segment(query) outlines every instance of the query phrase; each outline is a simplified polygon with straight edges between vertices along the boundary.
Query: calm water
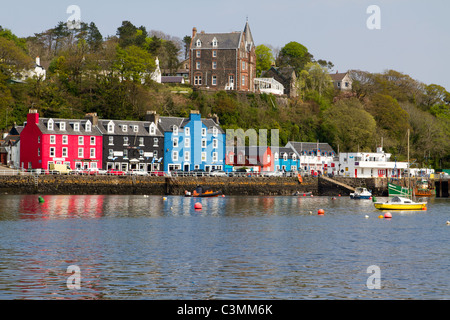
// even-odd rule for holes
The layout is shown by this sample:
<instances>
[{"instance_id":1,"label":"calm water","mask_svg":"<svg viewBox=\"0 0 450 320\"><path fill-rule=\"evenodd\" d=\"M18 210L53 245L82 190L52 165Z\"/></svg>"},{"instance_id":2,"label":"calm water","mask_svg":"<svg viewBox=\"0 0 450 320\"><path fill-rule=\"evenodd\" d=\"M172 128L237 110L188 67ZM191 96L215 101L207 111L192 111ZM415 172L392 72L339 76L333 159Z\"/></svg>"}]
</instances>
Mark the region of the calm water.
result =
<instances>
[{"instance_id":1,"label":"calm water","mask_svg":"<svg viewBox=\"0 0 450 320\"><path fill-rule=\"evenodd\" d=\"M170 196L165 201L162 196L44 196L45 203L39 203L37 195L0 195L0 299L450 299L450 227L445 222L450 219L450 201L446 199L431 199L427 211L405 212L394 212L392 220L380 219L370 200L352 200L344 196L334 200L328 197L232 197L201 199L203 211L194 210L196 199ZM81 274L81 290L67 289L67 268L70 264L79 266ZM381 271L381 289L369 290L366 285L368 277L367 267L377 265ZM316 211L322 207L326 216L318 216Z\"/></svg>"}]
</instances>

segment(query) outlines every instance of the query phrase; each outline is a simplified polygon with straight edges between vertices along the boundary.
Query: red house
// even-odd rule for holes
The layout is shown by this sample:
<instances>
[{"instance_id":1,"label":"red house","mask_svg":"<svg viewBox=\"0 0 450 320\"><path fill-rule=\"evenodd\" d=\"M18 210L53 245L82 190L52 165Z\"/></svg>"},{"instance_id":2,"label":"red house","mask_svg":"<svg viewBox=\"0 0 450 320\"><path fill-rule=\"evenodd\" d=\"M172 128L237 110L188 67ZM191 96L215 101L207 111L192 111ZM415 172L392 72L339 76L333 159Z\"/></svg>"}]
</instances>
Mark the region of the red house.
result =
<instances>
[{"instance_id":1,"label":"red house","mask_svg":"<svg viewBox=\"0 0 450 320\"><path fill-rule=\"evenodd\" d=\"M92 123L88 118L84 119L63 119L39 118L38 110L30 109L25 126L20 135L20 167L26 169L49 169L49 164L69 164L71 169L81 168L86 169L101 169L102 163L102 135L97 126Z\"/></svg>"},{"instance_id":2,"label":"red house","mask_svg":"<svg viewBox=\"0 0 450 320\"><path fill-rule=\"evenodd\" d=\"M269 172L274 171L274 157L272 151L270 147L247 146L245 147L234 147L231 149L227 149L226 154L226 164L231 166L238 167L258 167L258 172Z\"/></svg>"}]
</instances>

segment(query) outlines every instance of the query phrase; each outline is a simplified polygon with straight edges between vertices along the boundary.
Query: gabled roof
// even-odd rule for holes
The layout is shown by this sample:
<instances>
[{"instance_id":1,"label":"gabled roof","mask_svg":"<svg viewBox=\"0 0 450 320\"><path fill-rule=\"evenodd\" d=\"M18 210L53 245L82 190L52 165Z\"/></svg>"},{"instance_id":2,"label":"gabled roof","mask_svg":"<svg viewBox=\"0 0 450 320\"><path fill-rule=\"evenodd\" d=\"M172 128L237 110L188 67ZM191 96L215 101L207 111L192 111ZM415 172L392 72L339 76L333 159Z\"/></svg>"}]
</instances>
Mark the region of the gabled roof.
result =
<instances>
[{"instance_id":1,"label":"gabled roof","mask_svg":"<svg viewBox=\"0 0 450 320\"><path fill-rule=\"evenodd\" d=\"M190 122L189 118L175 117L160 117L159 125L162 131L165 132L172 131L174 125L178 127L179 128L183 128ZM208 130L212 127L216 127L217 128L219 133L224 133L223 129L212 119L206 118L208 119L202 118L201 120L203 124Z\"/></svg>"},{"instance_id":2,"label":"gabled roof","mask_svg":"<svg viewBox=\"0 0 450 320\"><path fill-rule=\"evenodd\" d=\"M162 132L159 129L157 124L155 127L155 135L150 135L150 128L152 122L146 121L119 120L100 119L99 118L98 123L99 130L106 135L116 135L129 136L133 135L140 136L163 136ZM114 133L108 133L108 125L110 122L114 122ZM124 126L127 126L127 132L122 131ZM138 130L136 133L134 130L134 126L137 126Z\"/></svg>"},{"instance_id":3,"label":"gabled roof","mask_svg":"<svg viewBox=\"0 0 450 320\"><path fill-rule=\"evenodd\" d=\"M86 131L86 124L89 119L70 119L48 118L40 118L38 123L36 124L40 130L44 134L52 134L75 135L102 135L98 127L93 125L91 127L91 131ZM54 130L48 130L47 126L50 119L54 121ZM80 131L74 131L74 123L80 123ZM65 130L61 130L61 123L65 123Z\"/></svg>"},{"instance_id":4,"label":"gabled roof","mask_svg":"<svg viewBox=\"0 0 450 320\"><path fill-rule=\"evenodd\" d=\"M215 48L220 49L234 49L239 48L240 42L241 32L234 32L230 33L197 33L194 38L192 44L193 42L193 48L197 48L196 45L197 40L201 41L201 48L211 49ZM217 47L213 47L212 41L215 37L217 41Z\"/></svg>"},{"instance_id":5,"label":"gabled roof","mask_svg":"<svg viewBox=\"0 0 450 320\"><path fill-rule=\"evenodd\" d=\"M344 73L338 73L330 74L331 79L334 81L339 81L343 80L343 79L347 74L348 76L348 72Z\"/></svg>"},{"instance_id":6,"label":"gabled roof","mask_svg":"<svg viewBox=\"0 0 450 320\"><path fill-rule=\"evenodd\" d=\"M327 143L302 142L295 142L291 141L285 146L288 147L292 147L292 148L298 155L302 155L302 152L317 152L317 148L319 148L320 152L325 152L329 154L334 153L335 153L331 146Z\"/></svg>"}]
</instances>

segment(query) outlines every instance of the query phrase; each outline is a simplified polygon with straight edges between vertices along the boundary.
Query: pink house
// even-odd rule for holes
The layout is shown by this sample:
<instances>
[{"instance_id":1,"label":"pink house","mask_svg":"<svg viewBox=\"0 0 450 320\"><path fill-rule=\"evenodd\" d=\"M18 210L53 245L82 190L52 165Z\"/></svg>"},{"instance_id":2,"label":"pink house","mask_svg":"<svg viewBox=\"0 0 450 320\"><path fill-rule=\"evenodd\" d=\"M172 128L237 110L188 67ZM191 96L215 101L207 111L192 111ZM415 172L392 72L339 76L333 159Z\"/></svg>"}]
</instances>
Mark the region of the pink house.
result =
<instances>
[{"instance_id":1,"label":"pink house","mask_svg":"<svg viewBox=\"0 0 450 320\"><path fill-rule=\"evenodd\" d=\"M64 119L40 118L37 110L31 109L28 114L25 126L20 135L20 167L26 169L48 169L50 164L66 164L70 165L71 169L81 168L86 169L90 168L95 169L101 169L102 163L102 135L97 126L88 119Z\"/></svg>"}]
</instances>

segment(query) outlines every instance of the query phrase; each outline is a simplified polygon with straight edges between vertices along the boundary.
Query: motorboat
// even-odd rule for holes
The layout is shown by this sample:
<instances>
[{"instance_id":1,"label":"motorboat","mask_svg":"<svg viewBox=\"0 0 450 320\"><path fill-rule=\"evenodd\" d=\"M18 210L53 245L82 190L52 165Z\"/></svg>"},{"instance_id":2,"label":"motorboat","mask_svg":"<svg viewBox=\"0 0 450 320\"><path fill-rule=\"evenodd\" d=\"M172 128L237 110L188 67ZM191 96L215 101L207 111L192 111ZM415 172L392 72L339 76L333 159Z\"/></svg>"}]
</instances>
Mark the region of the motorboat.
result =
<instances>
[{"instance_id":1,"label":"motorboat","mask_svg":"<svg viewBox=\"0 0 450 320\"><path fill-rule=\"evenodd\" d=\"M426 210L426 208L427 202L416 202L408 198L396 196L386 202L382 202L380 201L374 202L374 205L376 209L383 210Z\"/></svg>"},{"instance_id":2,"label":"motorboat","mask_svg":"<svg viewBox=\"0 0 450 320\"><path fill-rule=\"evenodd\" d=\"M366 188L361 187L357 187L353 193L350 193L350 198L353 199L371 199L372 195L372 193Z\"/></svg>"},{"instance_id":3,"label":"motorboat","mask_svg":"<svg viewBox=\"0 0 450 320\"><path fill-rule=\"evenodd\" d=\"M185 196L188 197L216 197L223 194L221 190L215 191L208 187L201 186L197 186L197 187L192 193L186 190L185 192Z\"/></svg>"}]
</instances>

